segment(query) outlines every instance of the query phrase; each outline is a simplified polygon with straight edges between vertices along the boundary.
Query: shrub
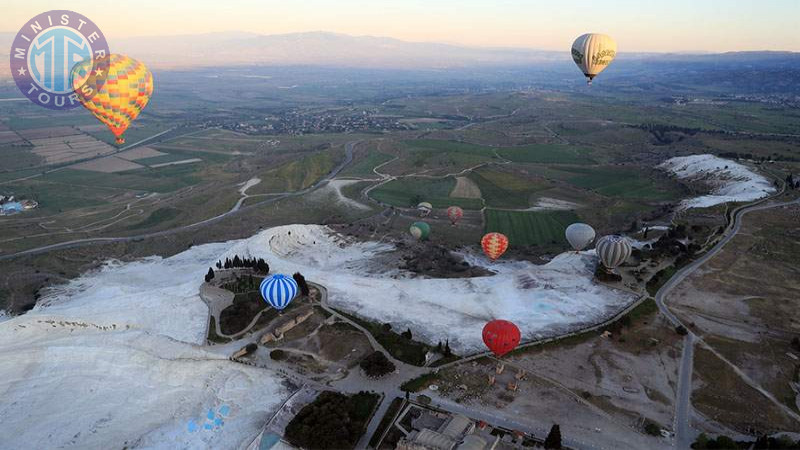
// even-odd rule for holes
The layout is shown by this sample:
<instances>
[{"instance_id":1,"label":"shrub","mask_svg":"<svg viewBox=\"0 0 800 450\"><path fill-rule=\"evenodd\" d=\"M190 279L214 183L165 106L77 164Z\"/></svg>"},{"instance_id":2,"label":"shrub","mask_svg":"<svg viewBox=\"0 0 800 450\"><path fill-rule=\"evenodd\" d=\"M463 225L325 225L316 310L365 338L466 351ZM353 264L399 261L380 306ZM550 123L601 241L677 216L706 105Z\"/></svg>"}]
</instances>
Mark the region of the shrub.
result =
<instances>
[{"instance_id":1,"label":"shrub","mask_svg":"<svg viewBox=\"0 0 800 450\"><path fill-rule=\"evenodd\" d=\"M270 352L270 357L272 360L279 361L286 359L286 355L285 351L279 349L275 349Z\"/></svg>"},{"instance_id":2,"label":"shrub","mask_svg":"<svg viewBox=\"0 0 800 450\"><path fill-rule=\"evenodd\" d=\"M359 366L363 369L367 376L374 378L378 378L394 371L396 367L386 356L382 351L375 351L374 352L362 359Z\"/></svg>"}]
</instances>

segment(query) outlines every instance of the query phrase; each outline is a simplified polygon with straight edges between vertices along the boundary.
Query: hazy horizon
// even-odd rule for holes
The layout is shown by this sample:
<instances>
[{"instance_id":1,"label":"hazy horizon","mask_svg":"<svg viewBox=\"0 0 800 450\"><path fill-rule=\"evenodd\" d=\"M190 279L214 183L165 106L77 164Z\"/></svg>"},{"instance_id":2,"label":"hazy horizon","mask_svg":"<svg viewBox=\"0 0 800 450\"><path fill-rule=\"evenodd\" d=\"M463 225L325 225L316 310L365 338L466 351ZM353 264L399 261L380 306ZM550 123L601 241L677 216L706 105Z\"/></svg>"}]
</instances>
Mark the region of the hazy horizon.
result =
<instances>
[{"instance_id":1,"label":"hazy horizon","mask_svg":"<svg viewBox=\"0 0 800 450\"><path fill-rule=\"evenodd\" d=\"M180 36L220 32L241 32L268 35L313 32L326 32L358 36L388 37L414 43L442 43L472 47L491 48L495 47L561 51L569 47L575 37L586 32L602 32L614 36L622 52L716 53L738 51L800 51L800 40L795 31L796 17L800 16L800 2L781 0L766 2L747 1L735 3L714 0L699 3L683 0L654 5L644 5L632 0L621 0L593 3L569 0L542 2L468 0L459 2L445 0L432 4L414 0L396 4L379 4L354 0L332 2L317 0L295 4L267 1L235 0L225 3L208 0L167 4L153 0L115 4L113 9L100 10L94 2L75 0L68 7L84 14L97 23L109 39ZM33 0L25 2L13 1L0 18L0 31L14 33L36 14L49 10L64 8L63 4L48 0Z\"/></svg>"}]
</instances>

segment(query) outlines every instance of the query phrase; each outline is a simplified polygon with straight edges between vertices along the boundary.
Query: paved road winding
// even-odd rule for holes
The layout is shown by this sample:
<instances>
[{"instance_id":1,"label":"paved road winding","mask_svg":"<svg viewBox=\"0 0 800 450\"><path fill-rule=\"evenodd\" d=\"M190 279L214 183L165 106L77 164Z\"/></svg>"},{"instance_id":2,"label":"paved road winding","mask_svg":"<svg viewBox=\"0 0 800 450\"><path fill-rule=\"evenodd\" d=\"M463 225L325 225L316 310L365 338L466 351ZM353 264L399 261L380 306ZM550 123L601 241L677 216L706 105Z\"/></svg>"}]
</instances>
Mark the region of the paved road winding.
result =
<instances>
[{"instance_id":1,"label":"paved road winding","mask_svg":"<svg viewBox=\"0 0 800 450\"><path fill-rule=\"evenodd\" d=\"M746 213L795 204L800 204L800 198L790 202L764 204L769 200L773 199L783 193L785 189L781 189L777 194L736 209L732 215L732 219L722 238L704 255L678 271L659 289L655 296L655 300L661 313L675 326L684 326L688 332L684 339L682 356L679 366L677 393L675 408L674 428L675 434L674 445L679 449L689 448L695 437L690 423L692 410L691 405L691 386L693 367L694 343L703 341L680 321L676 315L666 305L665 299L679 284L695 271L719 253L736 235L741 230L742 218ZM742 377L745 382L769 398L774 400L773 396L758 385L733 365L734 370Z\"/></svg>"}]
</instances>

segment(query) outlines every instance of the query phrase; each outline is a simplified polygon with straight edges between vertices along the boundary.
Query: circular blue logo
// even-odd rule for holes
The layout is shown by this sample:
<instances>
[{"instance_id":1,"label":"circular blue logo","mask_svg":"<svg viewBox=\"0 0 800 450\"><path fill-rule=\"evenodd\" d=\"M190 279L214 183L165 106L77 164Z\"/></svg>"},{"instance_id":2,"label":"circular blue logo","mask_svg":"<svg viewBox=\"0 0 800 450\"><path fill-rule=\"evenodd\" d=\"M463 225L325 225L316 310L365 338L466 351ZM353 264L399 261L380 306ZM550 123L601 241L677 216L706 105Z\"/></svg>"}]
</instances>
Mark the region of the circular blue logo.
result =
<instances>
[{"instance_id":1,"label":"circular blue logo","mask_svg":"<svg viewBox=\"0 0 800 450\"><path fill-rule=\"evenodd\" d=\"M39 14L30 20L19 30L12 44L10 55L11 72L18 87L25 96L35 103L46 108L58 110L74 108L81 104L75 91L81 88L90 76L98 87L104 83L108 65L110 51L106 39L95 24L86 17L76 12L65 10L54 10ZM73 77L73 69L81 62L83 67L88 67L87 62L91 62L91 73L87 74L84 69L80 77Z\"/></svg>"}]
</instances>

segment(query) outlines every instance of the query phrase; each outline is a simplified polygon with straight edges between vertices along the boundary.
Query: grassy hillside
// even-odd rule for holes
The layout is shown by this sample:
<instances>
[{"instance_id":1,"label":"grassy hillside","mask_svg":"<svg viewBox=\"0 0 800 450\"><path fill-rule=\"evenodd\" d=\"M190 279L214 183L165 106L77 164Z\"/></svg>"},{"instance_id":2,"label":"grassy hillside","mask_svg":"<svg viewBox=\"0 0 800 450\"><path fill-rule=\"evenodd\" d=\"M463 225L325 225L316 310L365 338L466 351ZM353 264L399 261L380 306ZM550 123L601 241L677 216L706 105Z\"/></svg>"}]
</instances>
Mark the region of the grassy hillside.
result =
<instances>
[{"instance_id":1,"label":"grassy hillside","mask_svg":"<svg viewBox=\"0 0 800 450\"><path fill-rule=\"evenodd\" d=\"M286 192L301 190L312 185L330 172L340 160L343 154L341 150L329 150L313 153L304 157L287 163L259 175L262 181L251 189L247 194Z\"/></svg>"}]
</instances>

